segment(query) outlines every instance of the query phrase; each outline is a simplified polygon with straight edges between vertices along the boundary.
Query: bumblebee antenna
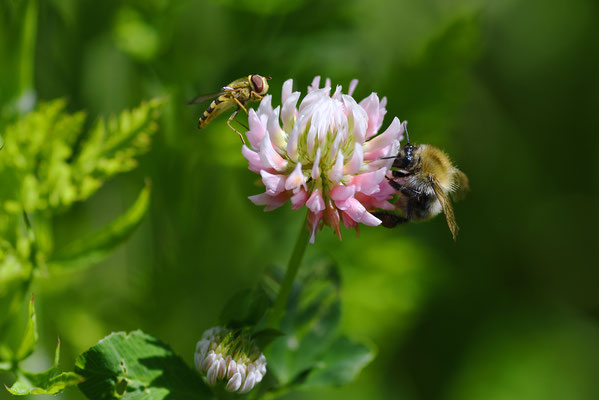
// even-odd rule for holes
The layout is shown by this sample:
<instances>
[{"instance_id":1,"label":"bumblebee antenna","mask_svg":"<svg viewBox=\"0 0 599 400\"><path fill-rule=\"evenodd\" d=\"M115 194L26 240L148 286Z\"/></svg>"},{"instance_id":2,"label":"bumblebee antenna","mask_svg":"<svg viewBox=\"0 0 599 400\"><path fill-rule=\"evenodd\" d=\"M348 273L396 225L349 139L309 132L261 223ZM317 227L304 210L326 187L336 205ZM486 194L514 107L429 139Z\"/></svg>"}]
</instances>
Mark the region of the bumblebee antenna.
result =
<instances>
[{"instance_id":1,"label":"bumblebee antenna","mask_svg":"<svg viewBox=\"0 0 599 400\"><path fill-rule=\"evenodd\" d=\"M409 133L407 127L407 122L405 126L404 127L404 128L406 135L407 139L407 143L409 146L410 142Z\"/></svg>"}]
</instances>

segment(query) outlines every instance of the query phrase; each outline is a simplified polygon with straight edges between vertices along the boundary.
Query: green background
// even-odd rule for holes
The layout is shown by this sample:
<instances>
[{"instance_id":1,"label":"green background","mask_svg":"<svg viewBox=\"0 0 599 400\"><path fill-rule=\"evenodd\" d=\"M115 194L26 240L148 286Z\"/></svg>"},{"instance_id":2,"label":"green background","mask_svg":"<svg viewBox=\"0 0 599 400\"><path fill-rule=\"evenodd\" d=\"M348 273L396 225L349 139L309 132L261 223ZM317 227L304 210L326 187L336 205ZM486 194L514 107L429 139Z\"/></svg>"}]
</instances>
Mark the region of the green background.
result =
<instances>
[{"instance_id":1,"label":"green background","mask_svg":"<svg viewBox=\"0 0 599 400\"><path fill-rule=\"evenodd\" d=\"M5 105L18 94L17 81L29 82L40 101L66 97L70 111L86 110L91 119L137 105L144 98L169 95L150 153L142 157L139 169L110 181L85 204L79 204L55 221L57 246L113 219L130 205L148 177L153 181L151 212L131 240L102 264L76 274L36 280L35 291L41 342L28 365L39 370L49 366L58 335L62 343L62 368L72 370L75 357L112 331L141 329L166 341L191 364L194 347L203 330L215 324L221 307L234 291L254 285L269 265L286 263L304 214L285 207L267 214L246 199L263 191L241 155L239 140L219 117L201 132L196 123L205 106L186 106L185 101L250 73L269 75L274 104L279 104L281 84L290 77L302 93L316 74L346 86L353 77L361 80L354 95L360 100L372 91L389 99L384 127L396 116L409 122L411 141L441 146L470 178L472 192L454 207L461 230L455 244L443 219L391 229L361 227L359 237L344 229L341 243L327 227L307 249L306 262L329 256L339 264L343 283L343 328L353 338L371 341L378 349L378 357L352 384L343 388L286 395L287 399L526 400L599 399L599 273L596 257L599 240L598 184L599 36L599 3L590 0L422 1L366 0L313 1L309 0L115 1L37 0L33 17L24 17L25 1L1 0L0 101ZM16 58L15 45L30 36L33 50ZM82 399L80 392L71 388L58 399Z\"/></svg>"}]
</instances>

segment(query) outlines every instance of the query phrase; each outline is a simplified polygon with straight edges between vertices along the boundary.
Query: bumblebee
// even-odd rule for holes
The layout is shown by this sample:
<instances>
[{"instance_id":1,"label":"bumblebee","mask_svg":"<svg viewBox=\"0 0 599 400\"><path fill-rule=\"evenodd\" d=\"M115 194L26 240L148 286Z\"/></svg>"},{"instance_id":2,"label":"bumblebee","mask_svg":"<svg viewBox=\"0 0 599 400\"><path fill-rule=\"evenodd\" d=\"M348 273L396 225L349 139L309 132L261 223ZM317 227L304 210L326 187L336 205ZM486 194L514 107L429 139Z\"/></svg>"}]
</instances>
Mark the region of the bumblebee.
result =
<instances>
[{"instance_id":1,"label":"bumblebee","mask_svg":"<svg viewBox=\"0 0 599 400\"><path fill-rule=\"evenodd\" d=\"M268 91L269 88L268 81L272 78L254 74L241 78L234 81L223 87L221 91L196 97L188 102L188 104L198 104L215 98L201 116L198 123L198 128L202 129L213 119L225 111L237 105L236 111L228 118L227 124L231 129L239 135L243 143L246 144L242 134L231 125L231 121L233 121L241 108L247 114L248 112L245 105L248 101L254 101L261 100Z\"/></svg>"},{"instance_id":2,"label":"bumblebee","mask_svg":"<svg viewBox=\"0 0 599 400\"><path fill-rule=\"evenodd\" d=\"M465 192L469 188L467 176L453 165L445 152L431 145L413 145L409 142L400 148L397 155L388 158L394 158L391 171L392 177L387 177L390 185L400 193L396 203L396 209L402 211L402 217L388 212L375 212L374 215L381 220L384 227L392 228L399 224L411 221L424 220L434 217L442 211L445 215L450 230L455 242L458 229L450 198Z\"/></svg>"}]
</instances>

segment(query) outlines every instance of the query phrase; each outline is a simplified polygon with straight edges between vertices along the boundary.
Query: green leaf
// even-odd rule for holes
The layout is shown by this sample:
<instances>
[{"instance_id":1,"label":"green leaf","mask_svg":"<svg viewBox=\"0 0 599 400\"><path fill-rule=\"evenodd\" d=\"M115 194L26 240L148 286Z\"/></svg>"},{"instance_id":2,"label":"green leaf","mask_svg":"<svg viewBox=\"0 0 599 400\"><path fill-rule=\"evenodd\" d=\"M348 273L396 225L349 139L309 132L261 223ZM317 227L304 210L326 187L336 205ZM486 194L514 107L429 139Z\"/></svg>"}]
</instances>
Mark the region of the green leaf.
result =
<instances>
[{"instance_id":1,"label":"green leaf","mask_svg":"<svg viewBox=\"0 0 599 400\"><path fill-rule=\"evenodd\" d=\"M58 393L70 386L73 386L81 382L82 378L78 374L71 372L64 372L49 379L41 385L37 386L33 384L23 377L16 381L11 387L6 389L13 395L38 395L42 394L46 395L50 395Z\"/></svg>"},{"instance_id":2,"label":"green leaf","mask_svg":"<svg viewBox=\"0 0 599 400\"><path fill-rule=\"evenodd\" d=\"M62 249L58 250L54 256L48 263L48 268L53 272L57 272L90 266L100 261L121 244L131 235L140 223L148 208L150 196L150 184L146 184L145 188L141 191L136 201L125 213L106 226L97 231L72 242Z\"/></svg>"},{"instance_id":3,"label":"green leaf","mask_svg":"<svg viewBox=\"0 0 599 400\"><path fill-rule=\"evenodd\" d=\"M265 314L270 304L268 297L261 287L251 290L249 289L238 292L231 297L223 309L220 318L221 323L231 328L238 328L255 325Z\"/></svg>"},{"instance_id":4,"label":"green leaf","mask_svg":"<svg viewBox=\"0 0 599 400\"><path fill-rule=\"evenodd\" d=\"M152 400L169 399L204 399L211 398L210 392L198 374L188 366L165 344L156 338L140 331L136 331L129 334L122 332L112 334L103 339L89 350L78 357L76 364L76 372L86 379L79 386L80 390L91 400L103 400L119 398L127 400L144 398Z\"/></svg>"},{"instance_id":5,"label":"green leaf","mask_svg":"<svg viewBox=\"0 0 599 400\"><path fill-rule=\"evenodd\" d=\"M374 349L363 344L350 341L348 338L342 336L336 339L334 343L328 348L313 370L309 373L306 379L300 386L303 389L318 387L333 386L339 386L351 382L364 367L374 359L375 353Z\"/></svg>"},{"instance_id":6,"label":"green leaf","mask_svg":"<svg viewBox=\"0 0 599 400\"><path fill-rule=\"evenodd\" d=\"M265 352L268 361L269 369L277 379L281 386L297 383L303 379L309 371L316 367L336 337L340 316L340 306L337 276L334 272L335 266L327 265L323 270L313 270L305 279L301 280L292 296L281 327L286 336L275 339Z\"/></svg>"},{"instance_id":7,"label":"green leaf","mask_svg":"<svg viewBox=\"0 0 599 400\"><path fill-rule=\"evenodd\" d=\"M274 340L277 338L286 335L282 331L275 329L271 328L267 328L256 332L252 335L252 339L257 346L261 349L263 349L267 346Z\"/></svg>"},{"instance_id":8,"label":"green leaf","mask_svg":"<svg viewBox=\"0 0 599 400\"><path fill-rule=\"evenodd\" d=\"M7 390L14 395L47 394L55 394L60 392L66 388L77 384L82 381L82 377L72 372L66 372L56 375L59 360L60 350L60 340L56 348L53 366L46 371L38 373L34 373L23 371L19 371L19 379Z\"/></svg>"},{"instance_id":9,"label":"green leaf","mask_svg":"<svg viewBox=\"0 0 599 400\"><path fill-rule=\"evenodd\" d=\"M34 305L34 296L32 295L29 305L29 316L27 324L23 338L19 347L16 353L16 360L20 361L26 359L34 351L38 338L36 317Z\"/></svg>"}]
</instances>

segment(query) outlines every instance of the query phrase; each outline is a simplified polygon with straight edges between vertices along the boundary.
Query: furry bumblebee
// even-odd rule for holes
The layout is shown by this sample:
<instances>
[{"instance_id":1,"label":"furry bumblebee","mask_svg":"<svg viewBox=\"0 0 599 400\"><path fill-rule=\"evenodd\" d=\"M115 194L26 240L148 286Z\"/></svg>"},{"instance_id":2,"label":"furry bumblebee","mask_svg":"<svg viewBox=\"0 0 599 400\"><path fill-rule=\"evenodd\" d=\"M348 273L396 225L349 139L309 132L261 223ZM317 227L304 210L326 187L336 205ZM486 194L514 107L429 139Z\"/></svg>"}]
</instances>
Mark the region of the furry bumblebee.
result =
<instances>
[{"instance_id":1,"label":"furry bumblebee","mask_svg":"<svg viewBox=\"0 0 599 400\"><path fill-rule=\"evenodd\" d=\"M390 228L402 223L429 219L443 212L455 241L458 229L450 198L464 193L469 188L467 176L453 165L446 153L436 147L427 144L419 145L412 145L409 141L400 148L397 155L390 157L394 159L391 171L392 177L387 177L390 185L400 193L396 203L396 208L402 212L402 216L387 212L375 212L374 215L381 220L383 226Z\"/></svg>"}]
</instances>

